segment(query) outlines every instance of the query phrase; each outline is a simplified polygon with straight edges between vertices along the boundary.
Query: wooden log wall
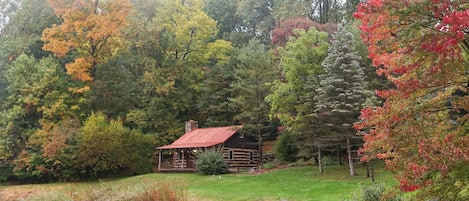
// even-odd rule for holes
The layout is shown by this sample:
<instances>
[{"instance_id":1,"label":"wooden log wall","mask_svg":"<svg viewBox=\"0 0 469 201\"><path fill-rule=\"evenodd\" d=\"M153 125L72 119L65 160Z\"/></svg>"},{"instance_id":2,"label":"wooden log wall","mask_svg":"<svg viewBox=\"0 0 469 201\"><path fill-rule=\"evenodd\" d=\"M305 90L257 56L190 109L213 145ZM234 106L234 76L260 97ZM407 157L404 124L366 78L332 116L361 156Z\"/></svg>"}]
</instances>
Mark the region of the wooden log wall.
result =
<instances>
[{"instance_id":1,"label":"wooden log wall","mask_svg":"<svg viewBox=\"0 0 469 201\"><path fill-rule=\"evenodd\" d=\"M222 149L224 159L229 166L229 168L246 168L257 167L258 165L259 154L258 150L249 149L229 148L226 147ZM233 157L234 158L230 159L230 151L232 151ZM252 160L250 160L250 155L252 152Z\"/></svg>"}]
</instances>

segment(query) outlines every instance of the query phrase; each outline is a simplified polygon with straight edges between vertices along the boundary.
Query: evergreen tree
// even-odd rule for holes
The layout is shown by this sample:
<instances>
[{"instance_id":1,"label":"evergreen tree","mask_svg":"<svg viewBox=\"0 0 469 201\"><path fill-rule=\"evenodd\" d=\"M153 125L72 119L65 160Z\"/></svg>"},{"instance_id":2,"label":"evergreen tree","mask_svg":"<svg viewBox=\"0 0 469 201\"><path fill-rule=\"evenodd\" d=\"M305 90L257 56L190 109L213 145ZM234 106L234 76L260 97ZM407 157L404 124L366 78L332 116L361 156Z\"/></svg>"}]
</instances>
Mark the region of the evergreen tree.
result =
<instances>
[{"instance_id":1,"label":"evergreen tree","mask_svg":"<svg viewBox=\"0 0 469 201\"><path fill-rule=\"evenodd\" d=\"M212 66L206 68L206 72L203 79L203 85L200 93L202 94L197 104L201 119L200 118L199 125L203 125L203 127L208 127L232 125L235 121L234 118L238 113L235 108L233 108L229 98L233 98L233 93L230 87L234 80L234 70L237 60L232 56L229 61ZM239 50L235 49L232 54L233 54Z\"/></svg>"},{"instance_id":2,"label":"evergreen tree","mask_svg":"<svg viewBox=\"0 0 469 201\"><path fill-rule=\"evenodd\" d=\"M320 118L323 119L324 125L329 131L330 135L325 139L341 142L344 138L347 143L347 148L349 157L350 175L354 176L353 161L351 157L350 143L350 139L353 135L355 131L352 125L357 119L361 109L369 94L365 80L364 70L360 65L360 57L354 46L354 39L352 34L345 30L344 26L340 25L338 32L334 34L332 43L328 51L328 55L323 62L322 65L326 73L321 76L320 86L317 88L318 98L315 111Z\"/></svg>"},{"instance_id":3,"label":"evergreen tree","mask_svg":"<svg viewBox=\"0 0 469 201\"><path fill-rule=\"evenodd\" d=\"M234 75L235 79L231 86L235 97L230 99L233 108L235 108L240 113L234 117L239 123L243 124L243 132L249 135L256 137L258 140L259 149L261 150L262 141L262 137L271 133L271 123L269 119L268 112L270 108L265 98L268 94L270 86L267 84L272 82L274 78L273 70L273 66L271 63L271 52L258 39L252 39L246 47L240 49L236 58L238 64L234 71ZM262 159L262 151L260 155Z\"/></svg>"}]
</instances>

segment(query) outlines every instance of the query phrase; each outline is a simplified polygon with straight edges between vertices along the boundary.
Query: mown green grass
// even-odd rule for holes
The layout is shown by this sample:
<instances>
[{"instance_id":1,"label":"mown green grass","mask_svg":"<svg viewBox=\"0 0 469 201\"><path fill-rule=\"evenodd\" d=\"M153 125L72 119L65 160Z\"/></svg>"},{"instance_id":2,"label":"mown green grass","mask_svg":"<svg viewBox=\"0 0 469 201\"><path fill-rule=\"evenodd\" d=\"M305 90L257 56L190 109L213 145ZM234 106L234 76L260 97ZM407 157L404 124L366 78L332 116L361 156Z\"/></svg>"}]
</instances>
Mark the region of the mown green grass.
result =
<instances>
[{"instance_id":1,"label":"mown green grass","mask_svg":"<svg viewBox=\"0 0 469 201\"><path fill-rule=\"evenodd\" d=\"M316 200L327 201L342 200L351 197L353 193L358 193L360 184L367 185L371 183L370 179L366 177L366 169L360 166L357 167L357 176L352 177L348 176L348 166L326 166L324 174L320 175L316 167L292 167L261 174L229 174L218 176L205 176L188 173L155 173L125 178L91 182L42 184L38 185L6 186L0 187L0 200L3 193L16 193L24 195L23 200L80 200L92 198L96 200L124 200L143 191L151 189L163 183L168 184L183 191L188 200L224 200L228 201L249 200ZM385 171L379 166L376 170L376 181L385 183L388 188L397 184L390 173Z\"/></svg>"}]
</instances>

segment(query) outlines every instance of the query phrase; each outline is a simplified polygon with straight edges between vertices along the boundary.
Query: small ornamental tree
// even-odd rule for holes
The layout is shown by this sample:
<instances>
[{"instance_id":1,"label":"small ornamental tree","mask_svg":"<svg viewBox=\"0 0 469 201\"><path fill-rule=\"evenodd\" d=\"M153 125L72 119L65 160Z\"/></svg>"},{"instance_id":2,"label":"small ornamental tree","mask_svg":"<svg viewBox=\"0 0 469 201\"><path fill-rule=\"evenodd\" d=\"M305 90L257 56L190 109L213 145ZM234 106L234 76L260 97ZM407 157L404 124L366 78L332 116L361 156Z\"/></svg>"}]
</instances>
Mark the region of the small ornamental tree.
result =
<instances>
[{"instance_id":1,"label":"small ornamental tree","mask_svg":"<svg viewBox=\"0 0 469 201\"><path fill-rule=\"evenodd\" d=\"M218 152L214 151L207 151L199 154L196 163L196 168L199 173L205 175L214 175L223 174L227 172L228 168L228 166L224 160L223 156Z\"/></svg>"}]
</instances>

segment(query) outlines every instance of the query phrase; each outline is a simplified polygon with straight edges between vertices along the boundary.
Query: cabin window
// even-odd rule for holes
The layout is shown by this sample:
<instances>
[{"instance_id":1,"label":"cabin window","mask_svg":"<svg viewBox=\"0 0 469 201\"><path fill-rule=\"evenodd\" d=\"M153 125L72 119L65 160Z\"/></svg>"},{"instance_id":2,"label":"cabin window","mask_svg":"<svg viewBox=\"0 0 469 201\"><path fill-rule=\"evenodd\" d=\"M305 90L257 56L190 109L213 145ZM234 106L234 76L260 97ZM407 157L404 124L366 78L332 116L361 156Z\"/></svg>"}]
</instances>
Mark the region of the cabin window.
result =
<instances>
[{"instance_id":1,"label":"cabin window","mask_svg":"<svg viewBox=\"0 0 469 201\"><path fill-rule=\"evenodd\" d=\"M233 160L234 158L233 154L233 150L229 150L229 160Z\"/></svg>"},{"instance_id":2,"label":"cabin window","mask_svg":"<svg viewBox=\"0 0 469 201\"><path fill-rule=\"evenodd\" d=\"M183 151L182 151L178 153L178 158L180 161L183 160Z\"/></svg>"},{"instance_id":3,"label":"cabin window","mask_svg":"<svg viewBox=\"0 0 469 201\"><path fill-rule=\"evenodd\" d=\"M249 153L249 161L252 162L254 161L254 154L251 150Z\"/></svg>"},{"instance_id":4,"label":"cabin window","mask_svg":"<svg viewBox=\"0 0 469 201\"><path fill-rule=\"evenodd\" d=\"M239 133L240 138L244 138L244 132L240 132L240 135Z\"/></svg>"}]
</instances>

